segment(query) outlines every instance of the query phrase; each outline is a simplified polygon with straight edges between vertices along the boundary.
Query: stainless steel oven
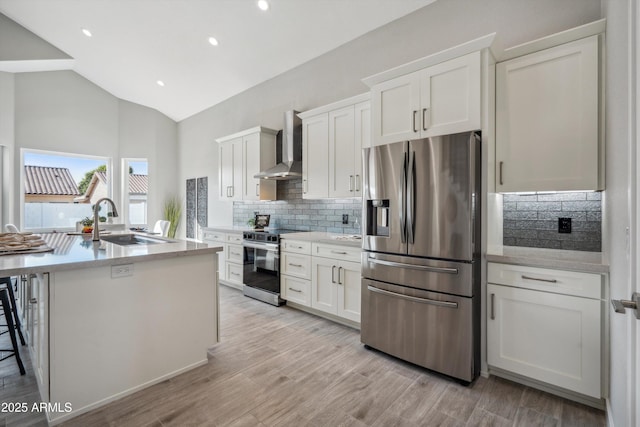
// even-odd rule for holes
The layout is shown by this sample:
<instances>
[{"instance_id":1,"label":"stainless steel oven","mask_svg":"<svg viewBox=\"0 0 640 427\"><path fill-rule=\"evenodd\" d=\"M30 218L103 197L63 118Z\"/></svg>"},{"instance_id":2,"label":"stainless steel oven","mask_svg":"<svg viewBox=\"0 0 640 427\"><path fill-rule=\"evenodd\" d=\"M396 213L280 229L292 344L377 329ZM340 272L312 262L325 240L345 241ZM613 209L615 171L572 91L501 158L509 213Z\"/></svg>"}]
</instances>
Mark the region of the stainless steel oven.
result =
<instances>
[{"instance_id":1,"label":"stainless steel oven","mask_svg":"<svg viewBox=\"0 0 640 427\"><path fill-rule=\"evenodd\" d=\"M261 231L243 232L244 263L243 276L243 293L245 295L276 306L282 305L285 301L280 298L280 277L279 273L280 267L279 235L273 231L269 232Z\"/></svg>"}]
</instances>

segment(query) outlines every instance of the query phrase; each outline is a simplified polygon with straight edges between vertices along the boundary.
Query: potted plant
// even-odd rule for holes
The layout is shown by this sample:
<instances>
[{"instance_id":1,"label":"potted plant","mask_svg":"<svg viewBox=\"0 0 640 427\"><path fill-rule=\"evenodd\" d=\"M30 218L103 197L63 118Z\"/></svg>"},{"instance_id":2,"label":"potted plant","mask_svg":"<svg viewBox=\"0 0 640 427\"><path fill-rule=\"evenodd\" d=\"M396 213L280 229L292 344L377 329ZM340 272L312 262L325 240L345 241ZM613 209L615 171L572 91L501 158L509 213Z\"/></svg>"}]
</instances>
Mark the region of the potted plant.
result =
<instances>
[{"instance_id":1,"label":"potted plant","mask_svg":"<svg viewBox=\"0 0 640 427\"><path fill-rule=\"evenodd\" d=\"M89 217L86 217L79 222L83 225L82 232L83 233L91 233L93 230L93 219Z\"/></svg>"},{"instance_id":2,"label":"potted plant","mask_svg":"<svg viewBox=\"0 0 640 427\"><path fill-rule=\"evenodd\" d=\"M180 199L176 196L170 196L165 200L164 205L164 219L170 221L170 224L168 232L167 237L171 238L175 238L175 236L182 212L182 203Z\"/></svg>"}]
</instances>

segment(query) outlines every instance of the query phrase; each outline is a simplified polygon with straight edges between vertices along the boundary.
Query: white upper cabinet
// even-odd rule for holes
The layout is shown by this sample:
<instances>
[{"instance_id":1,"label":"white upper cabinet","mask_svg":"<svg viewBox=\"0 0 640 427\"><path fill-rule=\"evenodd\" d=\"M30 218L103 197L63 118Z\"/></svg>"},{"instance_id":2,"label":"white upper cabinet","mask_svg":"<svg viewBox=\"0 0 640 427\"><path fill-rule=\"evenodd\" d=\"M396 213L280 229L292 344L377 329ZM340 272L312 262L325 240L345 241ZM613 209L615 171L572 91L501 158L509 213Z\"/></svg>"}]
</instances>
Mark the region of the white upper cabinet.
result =
<instances>
[{"instance_id":1,"label":"white upper cabinet","mask_svg":"<svg viewBox=\"0 0 640 427\"><path fill-rule=\"evenodd\" d=\"M598 35L588 37L502 62L496 65L496 188L498 192L600 190L604 188L604 177L599 154L600 147L599 118L599 71Z\"/></svg>"},{"instance_id":2,"label":"white upper cabinet","mask_svg":"<svg viewBox=\"0 0 640 427\"><path fill-rule=\"evenodd\" d=\"M473 130L481 128L481 51L476 51L420 70L372 85L372 145L379 145L401 141Z\"/></svg>"},{"instance_id":3,"label":"white upper cabinet","mask_svg":"<svg viewBox=\"0 0 640 427\"><path fill-rule=\"evenodd\" d=\"M320 198L341 198L360 197L362 189L362 148L370 146L370 111L369 94L364 94L299 114L303 121L303 198L315 199Z\"/></svg>"},{"instance_id":4,"label":"white upper cabinet","mask_svg":"<svg viewBox=\"0 0 640 427\"><path fill-rule=\"evenodd\" d=\"M303 198L315 199L328 197L328 114L324 113L307 119L303 119L303 174L302 178L303 182Z\"/></svg>"},{"instance_id":5,"label":"white upper cabinet","mask_svg":"<svg viewBox=\"0 0 640 427\"><path fill-rule=\"evenodd\" d=\"M276 149L276 135L277 131L261 127L257 127L225 137L216 140L219 144L219 199L228 201L243 200L276 200L276 185L275 181L262 180L254 178L255 174L275 165Z\"/></svg>"}]
</instances>

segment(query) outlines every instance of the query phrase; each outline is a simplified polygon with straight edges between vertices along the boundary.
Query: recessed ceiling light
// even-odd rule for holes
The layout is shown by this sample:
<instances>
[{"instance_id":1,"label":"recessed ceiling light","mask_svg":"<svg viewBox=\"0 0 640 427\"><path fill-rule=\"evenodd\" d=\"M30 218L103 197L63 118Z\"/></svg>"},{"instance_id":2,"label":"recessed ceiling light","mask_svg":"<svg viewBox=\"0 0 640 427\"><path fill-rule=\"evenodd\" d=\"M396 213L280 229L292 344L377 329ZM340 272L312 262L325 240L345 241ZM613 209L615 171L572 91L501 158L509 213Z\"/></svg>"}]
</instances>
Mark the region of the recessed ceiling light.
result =
<instances>
[{"instance_id":1,"label":"recessed ceiling light","mask_svg":"<svg viewBox=\"0 0 640 427\"><path fill-rule=\"evenodd\" d=\"M82 28L82 32L85 36L90 37L92 37L92 33L90 32L91 31L85 28Z\"/></svg>"},{"instance_id":2,"label":"recessed ceiling light","mask_svg":"<svg viewBox=\"0 0 640 427\"><path fill-rule=\"evenodd\" d=\"M260 9L264 11L268 10L269 8L269 4L267 0L258 0L257 4Z\"/></svg>"},{"instance_id":3,"label":"recessed ceiling light","mask_svg":"<svg viewBox=\"0 0 640 427\"><path fill-rule=\"evenodd\" d=\"M208 40L210 44L214 46L218 46L219 44L218 40L214 37L209 37Z\"/></svg>"},{"instance_id":4,"label":"recessed ceiling light","mask_svg":"<svg viewBox=\"0 0 640 427\"><path fill-rule=\"evenodd\" d=\"M165 85L165 84L162 80L158 80L157 83L159 86L164 87Z\"/></svg>"}]
</instances>

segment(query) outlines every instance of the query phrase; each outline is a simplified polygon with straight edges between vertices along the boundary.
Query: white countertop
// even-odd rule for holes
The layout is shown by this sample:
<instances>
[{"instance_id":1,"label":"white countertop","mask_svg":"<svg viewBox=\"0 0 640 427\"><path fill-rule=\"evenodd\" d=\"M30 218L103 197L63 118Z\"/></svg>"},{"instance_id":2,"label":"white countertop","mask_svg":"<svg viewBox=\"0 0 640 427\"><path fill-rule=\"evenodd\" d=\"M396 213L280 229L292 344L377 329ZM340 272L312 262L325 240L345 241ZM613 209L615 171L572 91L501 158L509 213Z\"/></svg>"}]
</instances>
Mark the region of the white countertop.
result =
<instances>
[{"instance_id":1,"label":"white countertop","mask_svg":"<svg viewBox=\"0 0 640 427\"><path fill-rule=\"evenodd\" d=\"M551 268L592 273L609 273L609 266L603 259L602 253L598 252L592 252L550 249L504 246L501 248L494 248L487 252L487 261L492 262L547 268Z\"/></svg>"},{"instance_id":2,"label":"white countertop","mask_svg":"<svg viewBox=\"0 0 640 427\"><path fill-rule=\"evenodd\" d=\"M207 231L232 232L241 233L245 231L252 231L253 229L249 227L243 226L211 226L209 227L203 227L202 230Z\"/></svg>"},{"instance_id":3,"label":"white countertop","mask_svg":"<svg viewBox=\"0 0 640 427\"><path fill-rule=\"evenodd\" d=\"M354 238L354 235L348 235L336 233L320 232L309 231L311 232L287 233L281 235L281 239L308 241L319 243L324 243L345 246L361 248L363 240Z\"/></svg>"},{"instance_id":4,"label":"white countertop","mask_svg":"<svg viewBox=\"0 0 640 427\"><path fill-rule=\"evenodd\" d=\"M55 248L53 252L30 254L0 255L0 277L4 277L32 273L50 272L121 264L211 253L221 252L223 247L202 243L153 237L164 240L168 243L122 246L104 241L93 242L90 235L68 235L64 233L44 233L40 235L49 247Z\"/></svg>"}]
</instances>

